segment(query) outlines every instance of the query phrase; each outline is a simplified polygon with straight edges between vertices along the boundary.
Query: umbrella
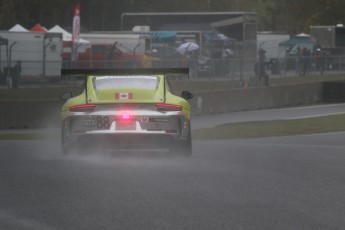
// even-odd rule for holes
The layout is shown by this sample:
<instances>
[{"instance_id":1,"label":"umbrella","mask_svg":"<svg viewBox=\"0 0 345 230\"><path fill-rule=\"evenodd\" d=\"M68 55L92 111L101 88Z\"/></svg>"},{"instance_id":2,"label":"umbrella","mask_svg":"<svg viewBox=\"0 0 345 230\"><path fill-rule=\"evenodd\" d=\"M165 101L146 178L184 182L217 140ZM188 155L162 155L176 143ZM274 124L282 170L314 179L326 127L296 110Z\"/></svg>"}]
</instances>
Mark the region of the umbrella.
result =
<instances>
[{"instance_id":1,"label":"umbrella","mask_svg":"<svg viewBox=\"0 0 345 230\"><path fill-rule=\"evenodd\" d=\"M185 52L193 51L199 49L199 45L195 44L197 43L191 42L187 42L182 44L177 48L177 51L182 54L185 54Z\"/></svg>"}]
</instances>

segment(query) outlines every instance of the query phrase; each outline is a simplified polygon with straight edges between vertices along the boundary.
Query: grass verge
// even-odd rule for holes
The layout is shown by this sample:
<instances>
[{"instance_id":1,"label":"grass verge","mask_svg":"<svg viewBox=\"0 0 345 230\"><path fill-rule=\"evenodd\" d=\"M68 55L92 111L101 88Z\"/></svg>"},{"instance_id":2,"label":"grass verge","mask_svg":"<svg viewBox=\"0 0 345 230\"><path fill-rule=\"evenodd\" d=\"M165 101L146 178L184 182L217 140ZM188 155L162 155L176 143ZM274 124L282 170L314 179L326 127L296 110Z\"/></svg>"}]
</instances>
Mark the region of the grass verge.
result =
<instances>
[{"instance_id":1,"label":"grass verge","mask_svg":"<svg viewBox=\"0 0 345 230\"><path fill-rule=\"evenodd\" d=\"M239 123L229 124L217 126L213 128L206 128L193 130L193 139L225 139L248 138L270 137L277 136L281 136L300 135L320 133L337 132L345 131L345 115L331 115L333 116L328 116L309 118L286 120L262 121Z\"/></svg>"}]
</instances>

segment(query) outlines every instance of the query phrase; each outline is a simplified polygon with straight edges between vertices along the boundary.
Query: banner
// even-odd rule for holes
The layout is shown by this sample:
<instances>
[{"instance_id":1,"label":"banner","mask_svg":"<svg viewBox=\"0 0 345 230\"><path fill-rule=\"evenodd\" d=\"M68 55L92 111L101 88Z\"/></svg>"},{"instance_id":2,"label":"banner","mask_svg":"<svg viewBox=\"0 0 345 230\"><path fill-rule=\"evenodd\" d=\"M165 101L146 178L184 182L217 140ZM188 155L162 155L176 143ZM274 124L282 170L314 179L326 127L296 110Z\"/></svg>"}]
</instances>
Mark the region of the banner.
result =
<instances>
[{"instance_id":1,"label":"banner","mask_svg":"<svg viewBox=\"0 0 345 230\"><path fill-rule=\"evenodd\" d=\"M72 53L71 57L72 61L76 61L78 57L78 48L79 44L80 26L80 3L76 3L74 8L73 17L73 24L72 31L73 29L72 36L72 43L73 41L72 48Z\"/></svg>"}]
</instances>

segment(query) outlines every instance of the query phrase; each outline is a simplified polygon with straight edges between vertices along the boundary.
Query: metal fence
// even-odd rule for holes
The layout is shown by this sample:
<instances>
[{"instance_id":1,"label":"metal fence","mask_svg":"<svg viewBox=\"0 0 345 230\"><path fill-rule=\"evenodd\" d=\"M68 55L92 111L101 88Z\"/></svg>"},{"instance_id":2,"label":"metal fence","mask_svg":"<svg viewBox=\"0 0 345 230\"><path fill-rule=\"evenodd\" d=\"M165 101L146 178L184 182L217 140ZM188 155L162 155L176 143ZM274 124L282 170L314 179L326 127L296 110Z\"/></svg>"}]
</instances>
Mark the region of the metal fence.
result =
<instances>
[{"instance_id":1,"label":"metal fence","mask_svg":"<svg viewBox=\"0 0 345 230\"><path fill-rule=\"evenodd\" d=\"M89 61L69 62L21 62L21 68L20 75L16 76L13 73L14 63L9 67L3 67L0 72L0 86L7 86L15 80L19 85L23 85L33 83L56 84L62 81L60 74L61 68L76 68L80 69L99 68L143 68L142 60L105 61ZM153 60L148 67L160 68L169 67L189 67L191 80L212 79L240 80L240 81L253 79L255 77L254 66L256 62L256 58L248 59L235 58L217 59L209 59L205 60L198 58L197 59L179 60L181 59L163 60ZM321 59L315 56L311 56L306 58L292 57L282 58L266 62L266 71L272 78L277 77L298 76L316 74L323 74L333 72L345 71L345 56L328 56Z\"/></svg>"}]
</instances>

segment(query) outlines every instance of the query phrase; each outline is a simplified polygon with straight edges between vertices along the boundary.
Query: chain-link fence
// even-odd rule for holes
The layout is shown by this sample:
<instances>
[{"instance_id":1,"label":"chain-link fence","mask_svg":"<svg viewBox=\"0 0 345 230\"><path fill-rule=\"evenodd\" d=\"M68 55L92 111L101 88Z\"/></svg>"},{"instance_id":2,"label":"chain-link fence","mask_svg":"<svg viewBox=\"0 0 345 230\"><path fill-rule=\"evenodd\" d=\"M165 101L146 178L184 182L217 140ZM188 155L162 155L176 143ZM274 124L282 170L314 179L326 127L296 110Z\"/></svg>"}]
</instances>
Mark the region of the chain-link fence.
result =
<instances>
[{"instance_id":1,"label":"chain-link fence","mask_svg":"<svg viewBox=\"0 0 345 230\"><path fill-rule=\"evenodd\" d=\"M106 68L110 69L115 68L167 68L190 67L190 80L215 80L219 79L226 80L230 80L249 81L256 78L254 68L256 62L255 58L250 59L234 58L206 59L198 58L191 59L152 60L149 64L143 65L143 60L134 59L136 60L106 61L81 61L75 62L65 61L63 62L59 61L55 62L51 61L41 62L21 62L21 66L20 71L12 71L17 65L10 65L10 68L3 66L0 72L0 85L7 86L17 80L18 85L35 84L65 84L67 79L63 79L60 74L61 69L75 68L79 69ZM323 57L311 56L309 57L290 57L277 59L265 62L265 68L267 73L271 78L278 77L300 76L316 74L337 73L345 70L345 56L329 56Z\"/></svg>"}]
</instances>

